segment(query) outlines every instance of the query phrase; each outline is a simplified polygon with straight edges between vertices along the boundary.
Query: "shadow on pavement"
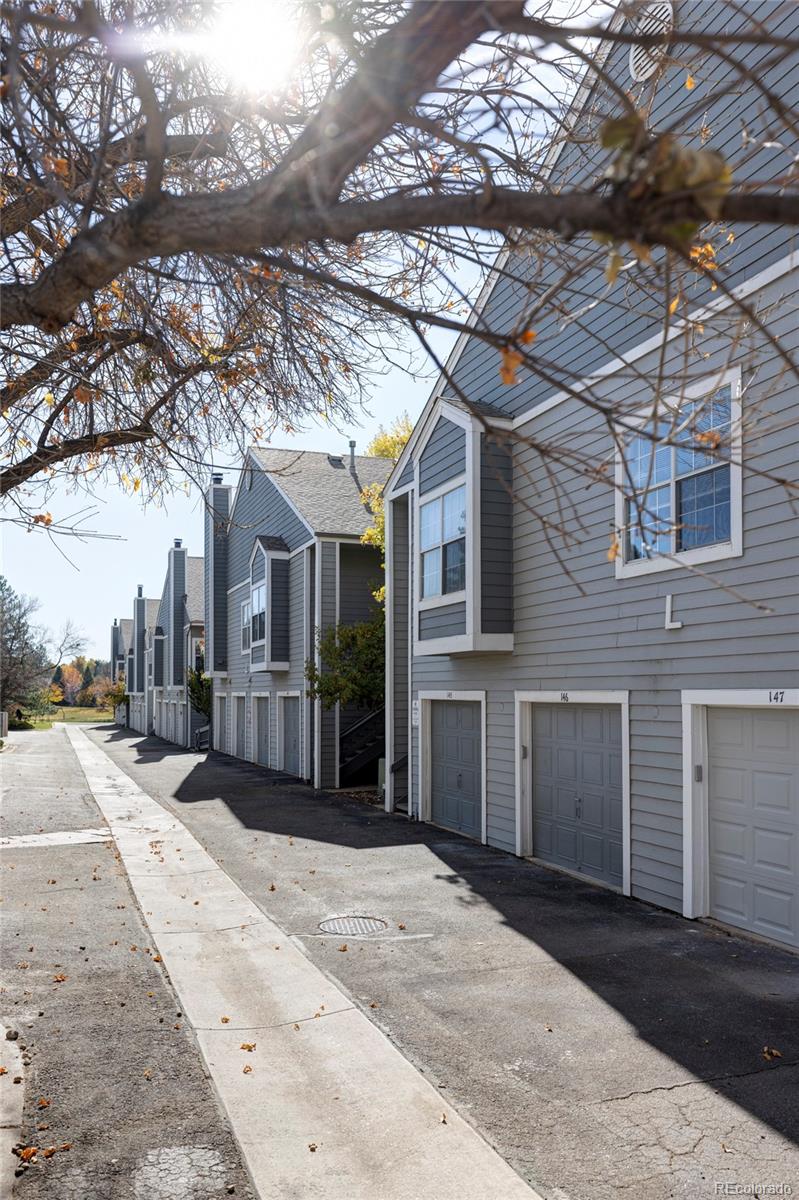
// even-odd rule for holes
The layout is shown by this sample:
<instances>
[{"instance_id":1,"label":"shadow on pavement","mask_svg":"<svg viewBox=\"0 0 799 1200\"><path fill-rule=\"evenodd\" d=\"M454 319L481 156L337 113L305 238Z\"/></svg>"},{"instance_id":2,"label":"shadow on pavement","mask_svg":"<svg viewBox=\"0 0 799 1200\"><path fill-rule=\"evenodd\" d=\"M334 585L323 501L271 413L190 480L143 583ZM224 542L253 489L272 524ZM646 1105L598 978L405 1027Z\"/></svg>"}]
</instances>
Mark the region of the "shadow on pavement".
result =
<instances>
[{"instance_id":1,"label":"shadow on pavement","mask_svg":"<svg viewBox=\"0 0 799 1200\"><path fill-rule=\"evenodd\" d=\"M797 1085L791 1066L799 1063L799 958L789 951L725 933L481 845L444 830L313 789L255 765L214 752L198 755L152 737L131 742L141 764L181 756L194 761L171 796L182 805L220 799L247 829L359 849L425 844L444 868L438 878L453 886L453 903L464 906L488 901L507 925L556 960L626 1021L642 1040L702 1080L719 1080L716 1090L790 1140L799 1141ZM131 741L131 731L107 732L109 741ZM778 1047L781 1058L767 1061L761 1047Z\"/></svg>"}]
</instances>

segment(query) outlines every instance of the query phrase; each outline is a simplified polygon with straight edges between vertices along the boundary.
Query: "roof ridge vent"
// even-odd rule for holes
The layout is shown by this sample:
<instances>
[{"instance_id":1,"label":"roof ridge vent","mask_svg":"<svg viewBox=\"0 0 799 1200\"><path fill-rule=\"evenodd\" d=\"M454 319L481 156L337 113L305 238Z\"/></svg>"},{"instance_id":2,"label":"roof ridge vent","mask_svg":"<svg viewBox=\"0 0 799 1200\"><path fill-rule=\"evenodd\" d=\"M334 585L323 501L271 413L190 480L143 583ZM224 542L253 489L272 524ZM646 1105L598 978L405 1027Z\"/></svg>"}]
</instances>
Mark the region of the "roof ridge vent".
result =
<instances>
[{"instance_id":1,"label":"roof ridge vent","mask_svg":"<svg viewBox=\"0 0 799 1200\"><path fill-rule=\"evenodd\" d=\"M635 33L646 36L656 36L671 33L674 23L673 5L671 0L652 0L641 5L635 13L631 22ZM665 43L661 45L631 45L629 56L629 69L632 79L637 82L642 82L650 78L663 63L667 56L668 47Z\"/></svg>"},{"instance_id":2,"label":"roof ridge vent","mask_svg":"<svg viewBox=\"0 0 799 1200\"><path fill-rule=\"evenodd\" d=\"M332 455L328 453L327 458L330 465L337 469L345 467L342 455Z\"/></svg>"}]
</instances>

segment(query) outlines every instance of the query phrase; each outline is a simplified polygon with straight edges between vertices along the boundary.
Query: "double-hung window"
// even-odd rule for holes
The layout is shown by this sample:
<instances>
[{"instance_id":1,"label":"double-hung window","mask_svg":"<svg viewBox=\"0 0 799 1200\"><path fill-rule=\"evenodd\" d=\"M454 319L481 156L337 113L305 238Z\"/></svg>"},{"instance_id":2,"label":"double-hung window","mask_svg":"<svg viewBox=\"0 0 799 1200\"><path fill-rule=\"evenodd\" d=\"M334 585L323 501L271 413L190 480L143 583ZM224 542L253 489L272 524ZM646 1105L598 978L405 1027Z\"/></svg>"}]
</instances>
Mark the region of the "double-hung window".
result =
<instances>
[{"instance_id":1,"label":"double-hung window","mask_svg":"<svg viewBox=\"0 0 799 1200\"><path fill-rule=\"evenodd\" d=\"M463 484L421 505L419 514L420 530L420 555L421 599L453 594L464 591L466 580L466 489Z\"/></svg>"},{"instance_id":2,"label":"double-hung window","mask_svg":"<svg viewBox=\"0 0 799 1200\"><path fill-rule=\"evenodd\" d=\"M266 587L264 582L252 586L251 597L251 645L264 642L266 627Z\"/></svg>"},{"instance_id":3,"label":"double-hung window","mask_svg":"<svg viewBox=\"0 0 799 1200\"><path fill-rule=\"evenodd\" d=\"M250 649L250 627L251 611L250 600L241 604L241 653L248 653Z\"/></svg>"},{"instance_id":4,"label":"double-hung window","mask_svg":"<svg viewBox=\"0 0 799 1200\"><path fill-rule=\"evenodd\" d=\"M624 495L624 564L647 562L668 556L678 562L681 555L731 544L733 519L730 457L733 445L733 389L729 383L711 395L686 402L626 441L621 482Z\"/></svg>"}]
</instances>

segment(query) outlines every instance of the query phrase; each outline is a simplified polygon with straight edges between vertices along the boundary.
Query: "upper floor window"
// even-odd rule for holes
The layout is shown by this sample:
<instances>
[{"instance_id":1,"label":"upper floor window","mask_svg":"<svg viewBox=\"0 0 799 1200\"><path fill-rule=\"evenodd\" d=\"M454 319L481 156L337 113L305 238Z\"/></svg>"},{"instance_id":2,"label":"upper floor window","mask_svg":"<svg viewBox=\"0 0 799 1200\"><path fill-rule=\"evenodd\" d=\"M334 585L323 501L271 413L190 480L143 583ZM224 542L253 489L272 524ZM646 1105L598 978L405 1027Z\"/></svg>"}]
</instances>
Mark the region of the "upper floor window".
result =
<instances>
[{"instance_id":1,"label":"upper floor window","mask_svg":"<svg viewBox=\"0 0 799 1200\"><path fill-rule=\"evenodd\" d=\"M727 383L713 393L683 402L627 440L618 481L624 495L622 519L623 539L620 574L657 569L740 553L740 466L735 464L740 422L737 384Z\"/></svg>"},{"instance_id":2,"label":"upper floor window","mask_svg":"<svg viewBox=\"0 0 799 1200\"><path fill-rule=\"evenodd\" d=\"M260 583L252 587L251 596L251 645L265 641L266 619L266 588L265 583Z\"/></svg>"},{"instance_id":3,"label":"upper floor window","mask_svg":"<svg viewBox=\"0 0 799 1200\"><path fill-rule=\"evenodd\" d=\"M250 634L251 612L250 602L247 601L241 604L241 653L248 653L250 649Z\"/></svg>"},{"instance_id":4,"label":"upper floor window","mask_svg":"<svg viewBox=\"0 0 799 1200\"><path fill-rule=\"evenodd\" d=\"M466 577L466 555L465 546L466 524L466 485L461 485L420 506L421 598L427 598L461 592L465 589Z\"/></svg>"}]
</instances>

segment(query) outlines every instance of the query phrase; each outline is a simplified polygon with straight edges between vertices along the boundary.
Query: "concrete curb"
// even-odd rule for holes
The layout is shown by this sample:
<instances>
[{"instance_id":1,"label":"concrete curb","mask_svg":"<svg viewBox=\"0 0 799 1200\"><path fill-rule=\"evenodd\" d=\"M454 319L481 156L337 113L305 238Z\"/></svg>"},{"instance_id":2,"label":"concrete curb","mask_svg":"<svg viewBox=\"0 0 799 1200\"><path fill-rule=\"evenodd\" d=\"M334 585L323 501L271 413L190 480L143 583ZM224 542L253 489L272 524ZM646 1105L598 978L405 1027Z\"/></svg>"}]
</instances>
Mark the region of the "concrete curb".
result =
<instances>
[{"instance_id":1,"label":"concrete curb","mask_svg":"<svg viewBox=\"0 0 799 1200\"><path fill-rule=\"evenodd\" d=\"M0 1195L10 1198L19 1161L11 1152L20 1139L24 1102L24 1071L21 1052L17 1040L6 1040L7 1028L0 1024L0 1064L6 1068L7 1074L0 1075ZM22 1076L23 1084L14 1084L13 1080Z\"/></svg>"}]
</instances>

